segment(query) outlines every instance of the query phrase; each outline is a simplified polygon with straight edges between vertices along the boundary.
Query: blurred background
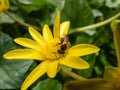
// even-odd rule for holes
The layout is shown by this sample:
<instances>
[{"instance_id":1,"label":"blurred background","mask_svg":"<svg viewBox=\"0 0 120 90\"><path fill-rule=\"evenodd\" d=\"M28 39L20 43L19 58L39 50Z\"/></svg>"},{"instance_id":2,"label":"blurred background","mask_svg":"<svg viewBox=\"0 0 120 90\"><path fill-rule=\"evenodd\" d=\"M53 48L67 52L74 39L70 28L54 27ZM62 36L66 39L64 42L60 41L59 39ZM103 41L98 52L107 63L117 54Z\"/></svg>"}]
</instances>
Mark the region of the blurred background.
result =
<instances>
[{"instance_id":1,"label":"blurred background","mask_svg":"<svg viewBox=\"0 0 120 90\"><path fill-rule=\"evenodd\" d=\"M77 70L73 69L72 71L81 76L88 78L103 77L103 74L105 66L112 66L117 67L117 60L115 48L114 46L113 33L110 26L110 22L105 25L101 26L97 28L88 29L80 31L79 29L82 27L86 27L94 24L99 23L110 18L119 13L120 13L120 4L118 0L9 0L10 5L7 11L4 12L0 17L0 88L5 89L9 89L13 88L15 89L19 89L22 83L25 78L37 64L37 62L35 61L11 61L3 59L2 55L6 52L16 48L22 48L13 42L13 39L19 37L27 37L31 38L28 33L28 28L29 24L35 26L40 33L42 32L42 29L45 24L48 24L52 31L54 21L57 11L60 11L61 15L61 22L66 21L70 21L71 23L69 33L68 32L69 39L71 46L74 45L82 43L93 44L97 46L101 49L98 53L82 57L83 58L88 61L90 65L90 69L81 70ZM54 87L54 89L48 89L50 90L61 90L62 86L62 83L66 82L69 78L62 77L58 72L58 74L54 80L50 79L44 80L48 77L45 75L32 86L32 90L43 90L41 86L45 83L47 86L49 83L53 83L48 87ZM38 87L39 85L39 89L37 89Z\"/></svg>"}]
</instances>

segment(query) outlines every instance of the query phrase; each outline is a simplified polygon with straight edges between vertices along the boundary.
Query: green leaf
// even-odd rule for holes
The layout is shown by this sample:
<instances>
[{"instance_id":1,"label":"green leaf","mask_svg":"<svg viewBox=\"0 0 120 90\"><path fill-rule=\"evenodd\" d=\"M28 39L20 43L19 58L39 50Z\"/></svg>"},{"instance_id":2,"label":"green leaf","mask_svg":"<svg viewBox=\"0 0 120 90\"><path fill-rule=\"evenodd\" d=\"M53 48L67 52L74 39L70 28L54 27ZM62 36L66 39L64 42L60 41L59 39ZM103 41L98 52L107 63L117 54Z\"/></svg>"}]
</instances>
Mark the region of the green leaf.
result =
<instances>
[{"instance_id":1,"label":"green leaf","mask_svg":"<svg viewBox=\"0 0 120 90\"><path fill-rule=\"evenodd\" d=\"M114 38L114 42L116 50L117 55L118 65L120 68L120 20L115 20L111 23L111 27L113 31Z\"/></svg>"},{"instance_id":2,"label":"green leaf","mask_svg":"<svg viewBox=\"0 0 120 90\"><path fill-rule=\"evenodd\" d=\"M80 81L73 81L69 82L66 84L64 86L63 90L118 90L114 84L114 83L111 82L107 80L101 79L89 79L87 80L86 80L82 81L84 80Z\"/></svg>"},{"instance_id":3,"label":"green leaf","mask_svg":"<svg viewBox=\"0 0 120 90\"><path fill-rule=\"evenodd\" d=\"M47 0L48 2L49 3L55 6L57 6L63 3L64 3L65 0Z\"/></svg>"},{"instance_id":4,"label":"green leaf","mask_svg":"<svg viewBox=\"0 0 120 90\"><path fill-rule=\"evenodd\" d=\"M93 39L94 38L86 34L80 34L76 37L75 44L86 43L92 43Z\"/></svg>"},{"instance_id":5,"label":"green leaf","mask_svg":"<svg viewBox=\"0 0 120 90\"><path fill-rule=\"evenodd\" d=\"M32 3L32 2L36 0L18 0L20 3L28 5Z\"/></svg>"},{"instance_id":6,"label":"green leaf","mask_svg":"<svg viewBox=\"0 0 120 90\"><path fill-rule=\"evenodd\" d=\"M3 13L1 17L0 18L0 24L5 23L10 23L10 24L15 22L15 21L5 14Z\"/></svg>"},{"instance_id":7,"label":"green leaf","mask_svg":"<svg viewBox=\"0 0 120 90\"><path fill-rule=\"evenodd\" d=\"M96 9L93 9L92 11L95 18L98 17L103 17L103 16L102 12Z\"/></svg>"},{"instance_id":8,"label":"green leaf","mask_svg":"<svg viewBox=\"0 0 120 90\"><path fill-rule=\"evenodd\" d=\"M104 51L102 49L101 52L99 56L100 60L101 63L105 66L110 66L110 63L108 61Z\"/></svg>"},{"instance_id":9,"label":"green leaf","mask_svg":"<svg viewBox=\"0 0 120 90\"><path fill-rule=\"evenodd\" d=\"M110 8L115 8L119 6L118 0L106 0L105 5Z\"/></svg>"},{"instance_id":10,"label":"green leaf","mask_svg":"<svg viewBox=\"0 0 120 90\"><path fill-rule=\"evenodd\" d=\"M29 61L25 60L26 61L21 60L7 60L2 57L3 55L4 54L9 51L15 49L14 43L12 41L11 37L1 32L0 33L0 89L16 89L20 88L21 84L22 84L23 80L25 77L25 75L31 65L33 61L31 60L27 60Z\"/></svg>"},{"instance_id":11,"label":"green leaf","mask_svg":"<svg viewBox=\"0 0 120 90\"><path fill-rule=\"evenodd\" d=\"M62 86L57 80L53 79L47 79L43 81L41 81L31 90L62 90Z\"/></svg>"},{"instance_id":12,"label":"green leaf","mask_svg":"<svg viewBox=\"0 0 120 90\"><path fill-rule=\"evenodd\" d=\"M40 9L46 4L46 0L37 0L30 3L32 4L24 6L22 7L29 13L33 11L36 11Z\"/></svg>"},{"instance_id":13,"label":"green leaf","mask_svg":"<svg viewBox=\"0 0 120 90\"><path fill-rule=\"evenodd\" d=\"M89 4L90 5L94 8L99 8L103 6L104 5L104 1L106 0L87 0L87 1Z\"/></svg>"},{"instance_id":14,"label":"green leaf","mask_svg":"<svg viewBox=\"0 0 120 90\"><path fill-rule=\"evenodd\" d=\"M94 54L92 55L87 56L83 57L86 58L83 60L87 60L90 66L90 68L83 70L79 70L76 72L77 74L86 78L88 78L92 76L92 72L94 68L96 57L96 55Z\"/></svg>"},{"instance_id":15,"label":"green leaf","mask_svg":"<svg viewBox=\"0 0 120 90\"><path fill-rule=\"evenodd\" d=\"M61 21L66 21L67 20L71 21L71 27L76 28L77 27L86 26L92 24L94 20L93 14L89 5L86 0L65 0L65 2L63 6L64 7L60 7L62 8L61 13Z\"/></svg>"}]
</instances>

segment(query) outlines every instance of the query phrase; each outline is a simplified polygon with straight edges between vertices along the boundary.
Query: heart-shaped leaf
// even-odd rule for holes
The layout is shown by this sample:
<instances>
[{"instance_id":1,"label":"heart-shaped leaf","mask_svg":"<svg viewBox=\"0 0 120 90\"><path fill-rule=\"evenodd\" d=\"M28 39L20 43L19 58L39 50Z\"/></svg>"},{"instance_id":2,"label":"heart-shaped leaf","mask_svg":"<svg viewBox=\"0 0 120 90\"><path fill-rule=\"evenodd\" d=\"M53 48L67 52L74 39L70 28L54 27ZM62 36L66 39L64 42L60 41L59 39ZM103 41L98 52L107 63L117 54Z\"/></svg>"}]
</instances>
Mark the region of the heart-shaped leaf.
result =
<instances>
[{"instance_id":1,"label":"heart-shaped leaf","mask_svg":"<svg viewBox=\"0 0 120 90\"><path fill-rule=\"evenodd\" d=\"M9 36L1 32L0 33L0 89L16 89L20 88L20 87L22 83L24 78L25 78L25 74L28 70L33 61L31 60L27 61L29 60L23 60L25 61L19 60L7 60L2 57L4 53L5 54L7 52L16 48L13 42L12 43L12 38Z\"/></svg>"}]
</instances>

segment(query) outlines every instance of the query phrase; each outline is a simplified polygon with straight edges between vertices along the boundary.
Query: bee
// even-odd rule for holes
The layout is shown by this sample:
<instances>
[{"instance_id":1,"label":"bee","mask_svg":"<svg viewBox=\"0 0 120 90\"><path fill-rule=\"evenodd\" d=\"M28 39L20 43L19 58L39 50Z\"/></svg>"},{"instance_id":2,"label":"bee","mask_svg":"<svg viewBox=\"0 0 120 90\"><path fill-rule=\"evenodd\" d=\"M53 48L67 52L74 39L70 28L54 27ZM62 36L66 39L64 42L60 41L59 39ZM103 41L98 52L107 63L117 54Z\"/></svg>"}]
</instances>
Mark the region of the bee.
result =
<instances>
[{"instance_id":1,"label":"bee","mask_svg":"<svg viewBox=\"0 0 120 90\"><path fill-rule=\"evenodd\" d=\"M59 50L57 50L58 53L63 54L64 54L66 49L67 49L68 45L68 36L67 35L63 38L61 38L61 43L58 43L61 45Z\"/></svg>"}]
</instances>

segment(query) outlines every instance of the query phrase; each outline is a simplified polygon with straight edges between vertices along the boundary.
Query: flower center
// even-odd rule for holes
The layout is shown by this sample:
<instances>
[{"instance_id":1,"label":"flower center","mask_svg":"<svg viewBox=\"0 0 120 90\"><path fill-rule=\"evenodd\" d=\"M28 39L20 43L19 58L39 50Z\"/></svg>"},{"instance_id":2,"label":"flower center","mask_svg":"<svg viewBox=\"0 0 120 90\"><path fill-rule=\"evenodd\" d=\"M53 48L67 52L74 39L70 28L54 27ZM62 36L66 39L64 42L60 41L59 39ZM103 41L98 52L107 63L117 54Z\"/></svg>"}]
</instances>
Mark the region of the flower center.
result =
<instances>
[{"instance_id":1,"label":"flower center","mask_svg":"<svg viewBox=\"0 0 120 90\"><path fill-rule=\"evenodd\" d=\"M68 41L64 41L66 40L63 38L59 39L55 39L51 42L46 45L47 49L47 53L46 58L47 56L48 60L57 60L61 58L65 57L65 56L67 49L68 45Z\"/></svg>"}]
</instances>

